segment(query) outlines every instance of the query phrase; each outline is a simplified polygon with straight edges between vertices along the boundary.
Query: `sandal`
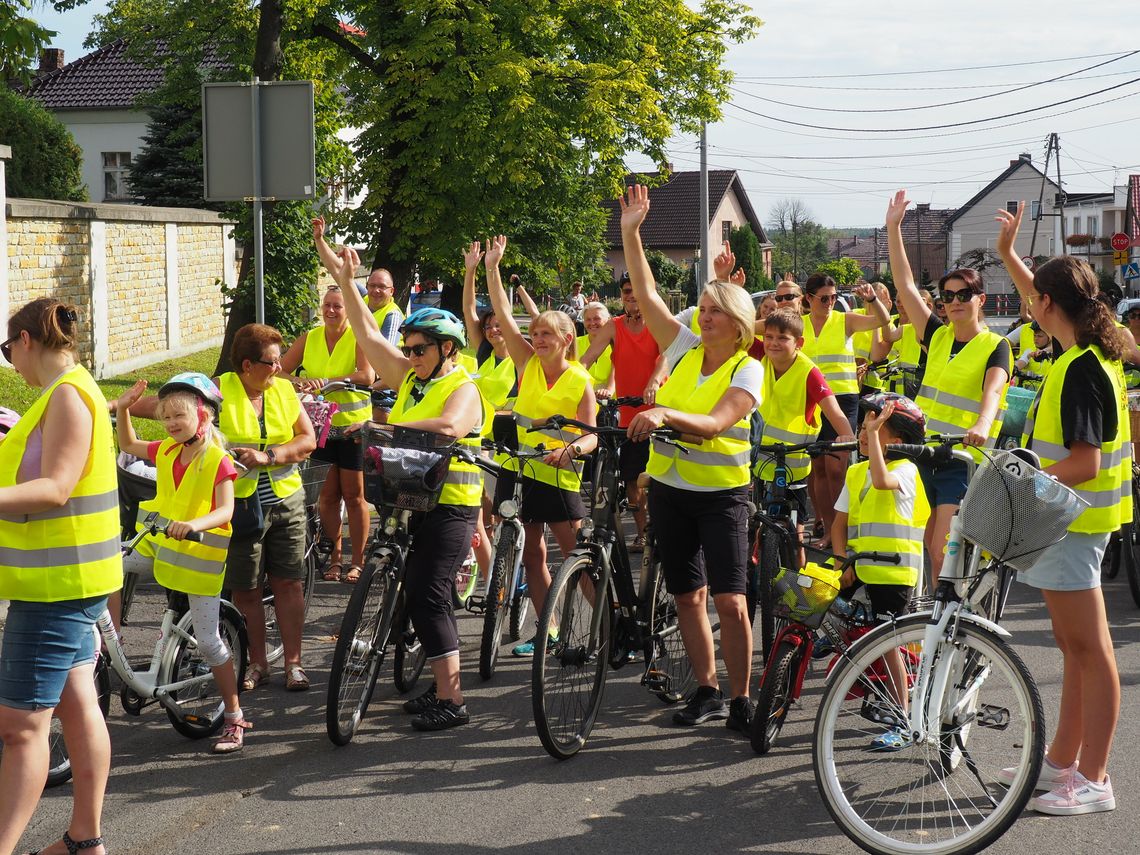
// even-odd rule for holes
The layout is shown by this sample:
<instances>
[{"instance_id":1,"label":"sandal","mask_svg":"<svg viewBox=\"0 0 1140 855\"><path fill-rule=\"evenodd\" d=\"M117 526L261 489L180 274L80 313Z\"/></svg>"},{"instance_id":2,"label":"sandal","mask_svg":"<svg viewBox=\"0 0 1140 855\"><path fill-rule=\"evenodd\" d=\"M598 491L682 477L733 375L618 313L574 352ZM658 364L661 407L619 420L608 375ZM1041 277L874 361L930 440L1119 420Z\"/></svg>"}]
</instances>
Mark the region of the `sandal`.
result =
<instances>
[{"instance_id":1,"label":"sandal","mask_svg":"<svg viewBox=\"0 0 1140 855\"><path fill-rule=\"evenodd\" d=\"M643 552L645 548L646 539L644 534L639 534L635 536L629 551L632 552Z\"/></svg>"},{"instance_id":2,"label":"sandal","mask_svg":"<svg viewBox=\"0 0 1140 855\"><path fill-rule=\"evenodd\" d=\"M345 584L355 584L359 579L362 572L362 567L359 565L354 564L349 565L349 569L342 577L340 581Z\"/></svg>"},{"instance_id":3,"label":"sandal","mask_svg":"<svg viewBox=\"0 0 1140 855\"><path fill-rule=\"evenodd\" d=\"M244 692L252 691L263 682L267 680L270 672L269 665L263 666L259 664L253 664L247 668L241 687Z\"/></svg>"},{"instance_id":4,"label":"sandal","mask_svg":"<svg viewBox=\"0 0 1140 855\"><path fill-rule=\"evenodd\" d=\"M309 679L303 670L300 665L291 665L286 668L286 679L285 686L286 690L295 692L308 690L310 687L310 683Z\"/></svg>"},{"instance_id":5,"label":"sandal","mask_svg":"<svg viewBox=\"0 0 1140 855\"><path fill-rule=\"evenodd\" d=\"M251 723L243 719L233 722L225 722L220 736L215 742L211 753L224 754L239 752L242 748L244 741L244 731L254 727Z\"/></svg>"},{"instance_id":6,"label":"sandal","mask_svg":"<svg viewBox=\"0 0 1140 855\"><path fill-rule=\"evenodd\" d=\"M322 577L323 581L336 582L342 581L342 577L344 570L344 565L340 563L332 563L323 572Z\"/></svg>"},{"instance_id":7,"label":"sandal","mask_svg":"<svg viewBox=\"0 0 1140 855\"><path fill-rule=\"evenodd\" d=\"M62 836L62 841L66 847L69 855L76 855L81 850L94 848L105 844L102 836L80 841L74 841L66 830ZM31 855L39 855L39 849L28 854Z\"/></svg>"}]
</instances>

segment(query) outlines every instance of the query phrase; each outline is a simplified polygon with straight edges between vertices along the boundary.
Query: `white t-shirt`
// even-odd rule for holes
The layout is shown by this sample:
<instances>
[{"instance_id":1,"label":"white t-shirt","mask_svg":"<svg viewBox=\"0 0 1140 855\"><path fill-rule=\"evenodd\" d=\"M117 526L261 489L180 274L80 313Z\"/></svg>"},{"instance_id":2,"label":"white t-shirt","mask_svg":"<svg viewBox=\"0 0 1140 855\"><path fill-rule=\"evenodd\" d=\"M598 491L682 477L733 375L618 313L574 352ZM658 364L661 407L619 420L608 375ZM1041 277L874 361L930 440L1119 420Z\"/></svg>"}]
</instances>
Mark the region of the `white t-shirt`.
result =
<instances>
[{"instance_id":1,"label":"white t-shirt","mask_svg":"<svg viewBox=\"0 0 1140 855\"><path fill-rule=\"evenodd\" d=\"M912 518L914 513L914 504L920 485L917 468L912 461L908 460L890 471L896 476L899 482L899 488L896 492L896 507L900 515L908 519ZM850 495L846 482L835 504L835 511L848 514L850 510Z\"/></svg>"}]
</instances>

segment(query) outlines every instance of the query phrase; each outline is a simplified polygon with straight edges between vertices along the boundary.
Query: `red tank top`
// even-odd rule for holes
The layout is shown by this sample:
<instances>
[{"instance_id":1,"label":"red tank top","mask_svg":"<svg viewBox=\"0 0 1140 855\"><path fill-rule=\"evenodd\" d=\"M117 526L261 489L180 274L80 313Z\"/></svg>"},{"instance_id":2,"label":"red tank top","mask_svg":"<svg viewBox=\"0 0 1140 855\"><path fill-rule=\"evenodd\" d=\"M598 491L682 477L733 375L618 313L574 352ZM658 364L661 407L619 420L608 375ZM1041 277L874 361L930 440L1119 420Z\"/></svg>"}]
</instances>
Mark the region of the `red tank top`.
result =
<instances>
[{"instance_id":1,"label":"red tank top","mask_svg":"<svg viewBox=\"0 0 1140 855\"><path fill-rule=\"evenodd\" d=\"M621 316L615 319L615 333L613 345L613 359L616 396L642 396L660 353L657 343L646 326L639 334L632 334L625 325L625 317ZM637 413L650 407L620 407L619 426L626 427Z\"/></svg>"}]
</instances>

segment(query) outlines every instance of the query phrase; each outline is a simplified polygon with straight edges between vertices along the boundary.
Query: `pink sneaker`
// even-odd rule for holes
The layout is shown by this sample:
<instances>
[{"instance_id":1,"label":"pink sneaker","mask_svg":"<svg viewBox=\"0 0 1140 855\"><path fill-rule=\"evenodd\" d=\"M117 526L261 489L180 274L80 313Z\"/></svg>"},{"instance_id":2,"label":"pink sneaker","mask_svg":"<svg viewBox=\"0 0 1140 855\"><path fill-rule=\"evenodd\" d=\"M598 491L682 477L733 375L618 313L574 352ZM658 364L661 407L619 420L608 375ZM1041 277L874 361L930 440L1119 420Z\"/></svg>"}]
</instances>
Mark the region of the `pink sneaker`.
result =
<instances>
[{"instance_id":1,"label":"pink sneaker","mask_svg":"<svg viewBox=\"0 0 1140 855\"><path fill-rule=\"evenodd\" d=\"M1074 771L1069 781L1055 789L1031 800L1029 807L1038 812L1052 815L1067 816L1109 811L1115 810L1115 801L1110 778L1106 775L1104 784L1097 784L1089 781L1078 771Z\"/></svg>"},{"instance_id":2,"label":"pink sneaker","mask_svg":"<svg viewBox=\"0 0 1140 855\"><path fill-rule=\"evenodd\" d=\"M1051 763L1046 756L1043 761L1035 789L1045 791L1052 790L1067 783L1078 767L1075 762L1068 767L1058 767ZM1018 767L1010 767L1000 770L997 775L997 780L1006 787L1011 786L1018 771Z\"/></svg>"}]
</instances>

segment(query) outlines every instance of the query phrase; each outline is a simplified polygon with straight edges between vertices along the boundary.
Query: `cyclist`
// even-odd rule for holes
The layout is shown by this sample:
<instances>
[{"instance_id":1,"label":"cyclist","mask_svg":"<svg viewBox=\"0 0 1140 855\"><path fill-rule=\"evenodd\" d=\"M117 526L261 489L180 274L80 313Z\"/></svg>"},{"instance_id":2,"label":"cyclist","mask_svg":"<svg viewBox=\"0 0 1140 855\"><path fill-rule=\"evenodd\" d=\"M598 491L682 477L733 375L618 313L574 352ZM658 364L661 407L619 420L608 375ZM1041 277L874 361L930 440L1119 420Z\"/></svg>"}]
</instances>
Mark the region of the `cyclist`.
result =
<instances>
[{"instance_id":1,"label":"cyclist","mask_svg":"<svg viewBox=\"0 0 1140 855\"><path fill-rule=\"evenodd\" d=\"M897 303L898 314L897 324L884 331L884 336L873 343L871 357L873 361L879 361L891 356L897 357L900 368L913 370L915 381L920 383L925 366L926 353L918 339L912 322L903 303ZM903 374L892 380L890 390L898 394L906 394L907 374ZM933 299L929 291L922 287L917 293L927 309L933 309Z\"/></svg>"},{"instance_id":2,"label":"cyclist","mask_svg":"<svg viewBox=\"0 0 1140 855\"><path fill-rule=\"evenodd\" d=\"M585 509L580 496L582 458L596 448L596 436L584 435L567 444L564 431L549 431L535 425L558 413L595 425L596 400L588 371L579 363L573 326L565 312L545 311L530 323L530 343L523 337L510 312L510 300L502 285L498 267L506 246L506 237L501 235L489 242L485 256L488 291L494 308L501 318L503 333L518 374L518 397L514 408L519 448L526 451L543 444L549 451L545 458L528 462L516 476L524 480L521 515L526 534L523 558L529 594L536 610L540 615L552 579L546 563L545 529L548 525L564 558L572 551ZM511 495L514 486L509 477L501 477L497 485L495 504ZM519 658L534 655L537 638L516 645L511 653Z\"/></svg>"},{"instance_id":3,"label":"cyclist","mask_svg":"<svg viewBox=\"0 0 1140 855\"><path fill-rule=\"evenodd\" d=\"M1064 540L1046 552L1019 579L1041 590L1064 661L1059 719L1037 786L1051 791L1029 802L1032 809L1049 814L1071 815L1113 810L1116 802L1106 768L1120 708L1119 677L1100 584L1100 563L1109 538L1131 515L1131 475L1130 434L1119 360L1130 346L1103 303L1098 300L1098 276L1085 262L1070 256L1055 257L1030 273L1013 248L1025 203L1015 213L1000 212L999 254L1036 322L1054 339L1056 359L1027 416L1023 443L1038 454L1045 471L1076 490L1091 505L1069 527Z\"/></svg>"},{"instance_id":4,"label":"cyclist","mask_svg":"<svg viewBox=\"0 0 1140 855\"><path fill-rule=\"evenodd\" d=\"M203 659L210 667L225 707L223 732L212 748L215 753L232 753L242 749L245 730L252 727L243 717L238 697L237 684L232 657L220 635L218 621L225 562L231 534L236 468L226 450L224 439L212 423L221 410L222 395L206 375L195 372L178 373L159 389L157 414L167 432L167 440L146 443L137 438L128 412L129 398L125 396L117 401L117 431L120 450L150 460L157 469L157 496L139 504L140 516L157 510L166 529L165 537L149 537L139 544L138 553L154 558L154 578L164 587L187 594L194 633ZM185 539L190 532L203 532L201 543Z\"/></svg>"},{"instance_id":5,"label":"cyclist","mask_svg":"<svg viewBox=\"0 0 1140 855\"><path fill-rule=\"evenodd\" d=\"M410 723L417 731L437 731L469 723L470 718L461 688L458 632L452 600L456 574L469 551L478 516L482 493L481 471L474 465L452 459L438 506L414 519L410 529L415 539L407 557L406 582L410 616L418 639L423 645L435 680L426 693L405 703L404 709L414 715ZM399 350L381 335L362 299L354 293L346 299L347 314L364 351L382 376L402 376L388 424L448 435L477 451L483 423L489 415L473 378L458 364L459 351L467 344L463 324L449 311L425 307L408 315L401 328L404 344ZM345 262L336 274L343 290L350 290L359 256L348 246L343 250Z\"/></svg>"},{"instance_id":6,"label":"cyclist","mask_svg":"<svg viewBox=\"0 0 1140 855\"><path fill-rule=\"evenodd\" d=\"M885 327L861 331L855 334L853 341L856 355L857 373L860 383L860 395L873 394L884 390L885 386L877 371L866 368L867 363L875 360L873 354L896 328L894 322L897 316L891 316L891 322ZM878 300L890 314L893 304L889 290L882 282L871 285ZM865 316L869 309L865 306L853 312ZM861 279L859 284L865 284Z\"/></svg>"},{"instance_id":7,"label":"cyclist","mask_svg":"<svg viewBox=\"0 0 1140 855\"><path fill-rule=\"evenodd\" d=\"M329 562L323 577L327 581L342 581L350 585L359 579L368 527L368 505L364 502L361 448L353 437L329 436L324 446L315 450L311 458L331 465L321 490L318 503L322 530ZM282 358L282 370L287 376L297 372L300 376L289 378L298 391L316 394L330 381L342 379L365 387L373 383L375 376L347 322L344 296L339 286L333 285L326 291L321 304L323 323L297 338ZM327 399L339 405L331 424L341 431L351 425L362 423L370 417L370 393L343 390L329 393ZM347 567L341 561L342 528L341 515L342 501L347 514L353 558Z\"/></svg>"},{"instance_id":8,"label":"cyclist","mask_svg":"<svg viewBox=\"0 0 1140 855\"><path fill-rule=\"evenodd\" d=\"M580 355L588 352L592 340L612 319L605 304L598 302L586 303L583 313L583 324L588 334L576 338L577 350ZM611 396L615 389L612 356L612 346L607 346L600 356L588 368L597 398Z\"/></svg>"},{"instance_id":9,"label":"cyclist","mask_svg":"<svg viewBox=\"0 0 1140 855\"><path fill-rule=\"evenodd\" d=\"M111 424L104 395L78 359L78 308L49 297L30 301L11 316L0 352L29 385L43 390L0 444L0 599L10 600L0 657L0 815L0 852L12 852L35 810L49 769L49 728L54 713L60 719L73 770L74 805L62 843L72 852L77 840L94 855L101 850L100 821L110 762L110 742L94 686L95 647L92 626L105 607L106 596L122 586L115 462Z\"/></svg>"},{"instance_id":10,"label":"cyclist","mask_svg":"<svg viewBox=\"0 0 1140 855\"><path fill-rule=\"evenodd\" d=\"M910 460L885 461L883 445L924 442L926 418L911 399L894 393L882 393L865 397L860 402L866 413L859 435L860 453L868 459L850 467L837 503L832 535L833 550L838 554L869 551L898 553L902 558L899 564L858 561L855 567L847 570L840 581L846 598L865 585L873 613L879 620L906 613L923 565L925 526L931 510L915 464ZM894 651L883 658L888 691L904 712L907 708L906 673L900 652ZM878 751L897 751L909 743L902 723L871 739L870 749Z\"/></svg>"},{"instance_id":11,"label":"cyclist","mask_svg":"<svg viewBox=\"0 0 1140 855\"><path fill-rule=\"evenodd\" d=\"M866 315L833 311L838 295L835 281L828 275L816 274L808 278L805 287L808 311L805 321L803 351L821 370L849 422L849 429L844 433L853 435L857 424L859 387L857 376L854 340L855 333L889 326L890 320L886 307L869 284L856 286L855 292L869 309ZM824 532L821 548L826 548L830 540L830 530L834 515L834 503L843 485L848 456L837 453L827 453L820 456L809 477L809 490L816 513L822 519ZM836 439L830 424L824 424L819 435L820 442Z\"/></svg>"},{"instance_id":12,"label":"cyclist","mask_svg":"<svg viewBox=\"0 0 1140 855\"><path fill-rule=\"evenodd\" d=\"M886 216L890 261L899 303L904 306L922 346L927 350L926 372L915 403L926 413L928 432L965 433L965 445L993 447L1000 433L1012 363L1010 342L987 328L982 311L986 299L981 275L971 269L952 270L939 280L940 298L946 308L949 324L945 324L925 305L915 284L902 240L901 222L909 202L904 191L897 192L891 201ZM967 464L954 461L935 470L924 464L919 467L933 512L928 526L926 540L935 584L940 573L950 521L967 490ZM983 457L975 447L971 453L979 463Z\"/></svg>"},{"instance_id":13,"label":"cyclist","mask_svg":"<svg viewBox=\"0 0 1140 855\"><path fill-rule=\"evenodd\" d=\"M1053 351L1050 337L1035 320L1029 325L1033 333L1033 347L1025 351L1015 362L1015 368L1045 378L1053 363ZM1039 385L1040 381L1032 381L1028 388L1036 389ZM1011 385L1019 379L1015 377ZM1020 385L1028 385L1023 380Z\"/></svg>"},{"instance_id":14,"label":"cyclist","mask_svg":"<svg viewBox=\"0 0 1140 855\"><path fill-rule=\"evenodd\" d=\"M755 336L754 310L748 294L738 286L713 279L705 287L699 302L701 333L699 337L672 316L655 289L638 231L650 208L648 189L634 184L620 201L623 246L631 281L648 326L674 370L657 397L656 405L634 417L627 430L631 439L649 438L652 430L665 426L703 439L700 444L682 443L688 454L667 444L653 444L647 470L651 478L649 501L668 590L675 597L682 636L698 686L683 710L674 714L674 723L689 726L715 719L726 719L730 728L749 733L753 706L748 697L753 637L746 607L750 415L760 398L764 369L746 353ZM718 683L712 634L707 613L707 598L710 587L721 625L721 644L732 700L728 709Z\"/></svg>"}]
</instances>

